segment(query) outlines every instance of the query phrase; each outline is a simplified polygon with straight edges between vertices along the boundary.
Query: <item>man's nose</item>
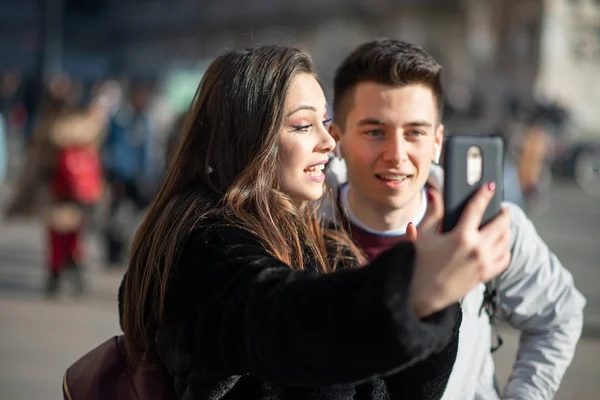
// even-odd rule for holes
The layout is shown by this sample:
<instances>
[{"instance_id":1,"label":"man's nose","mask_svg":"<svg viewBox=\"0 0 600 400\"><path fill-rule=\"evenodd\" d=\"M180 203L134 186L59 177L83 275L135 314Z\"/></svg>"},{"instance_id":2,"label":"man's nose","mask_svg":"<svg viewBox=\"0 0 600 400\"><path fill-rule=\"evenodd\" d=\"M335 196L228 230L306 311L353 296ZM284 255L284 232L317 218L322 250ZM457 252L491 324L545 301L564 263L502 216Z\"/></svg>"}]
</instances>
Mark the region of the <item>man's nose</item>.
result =
<instances>
[{"instance_id":1,"label":"man's nose","mask_svg":"<svg viewBox=\"0 0 600 400\"><path fill-rule=\"evenodd\" d=\"M406 156L406 144L404 138L400 135L395 135L397 136L388 139L385 143L384 156L384 160L389 162L400 163Z\"/></svg>"}]
</instances>

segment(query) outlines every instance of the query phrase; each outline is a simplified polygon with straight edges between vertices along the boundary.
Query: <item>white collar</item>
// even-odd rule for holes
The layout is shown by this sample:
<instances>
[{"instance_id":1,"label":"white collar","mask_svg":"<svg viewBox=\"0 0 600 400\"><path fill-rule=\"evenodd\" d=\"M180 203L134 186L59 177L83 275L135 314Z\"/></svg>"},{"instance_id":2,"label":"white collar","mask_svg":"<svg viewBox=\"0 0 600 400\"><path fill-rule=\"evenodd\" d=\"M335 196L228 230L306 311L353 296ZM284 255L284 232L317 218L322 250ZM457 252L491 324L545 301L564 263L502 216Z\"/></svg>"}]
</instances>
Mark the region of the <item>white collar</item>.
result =
<instances>
[{"instance_id":1,"label":"white collar","mask_svg":"<svg viewBox=\"0 0 600 400\"><path fill-rule=\"evenodd\" d=\"M341 206L350 222L366 232L381 236L401 236L406 234L406 227L401 227L389 230L376 230L367 226L359 220L353 212L352 212L348 198L348 193L350 188L350 184L346 184L341 187L340 200ZM421 223L425 216L428 204L425 188L423 188L421 194L421 204L419 212L412 221L417 226Z\"/></svg>"}]
</instances>

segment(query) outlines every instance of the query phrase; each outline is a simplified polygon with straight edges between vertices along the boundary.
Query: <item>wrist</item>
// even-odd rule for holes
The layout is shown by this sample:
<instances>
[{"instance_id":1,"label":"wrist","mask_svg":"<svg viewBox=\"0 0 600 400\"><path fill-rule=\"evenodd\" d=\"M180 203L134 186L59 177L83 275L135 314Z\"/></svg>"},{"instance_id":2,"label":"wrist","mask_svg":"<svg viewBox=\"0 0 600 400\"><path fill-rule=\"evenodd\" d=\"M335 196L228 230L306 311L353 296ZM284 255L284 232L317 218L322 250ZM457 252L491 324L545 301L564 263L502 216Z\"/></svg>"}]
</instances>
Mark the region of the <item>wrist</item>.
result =
<instances>
[{"instance_id":1,"label":"wrist","mask_svg":"<svg viewBox=\"0 0 600 400\"><path fill-rule=\"evenodd\" d=\"M422 319L432 314L433 310L426 300L417 295L413 295L411 298L411 308L414 314L417 318Z\"/></svg>"},{"instance_id":2,"label":"wrist","mask_svg":"<svg viewBox=\"0 0 600 400\"><path fill-rule=\"evenodd\" d=\"M434 313L443 309L446 305L442 293L442 289L432 281L433 277L424 274L425 270L420 266L418 261L416 262L410 289L410 297L411 307L415 315L419 318L424 318Z\"/></svg>"}]
</instances>

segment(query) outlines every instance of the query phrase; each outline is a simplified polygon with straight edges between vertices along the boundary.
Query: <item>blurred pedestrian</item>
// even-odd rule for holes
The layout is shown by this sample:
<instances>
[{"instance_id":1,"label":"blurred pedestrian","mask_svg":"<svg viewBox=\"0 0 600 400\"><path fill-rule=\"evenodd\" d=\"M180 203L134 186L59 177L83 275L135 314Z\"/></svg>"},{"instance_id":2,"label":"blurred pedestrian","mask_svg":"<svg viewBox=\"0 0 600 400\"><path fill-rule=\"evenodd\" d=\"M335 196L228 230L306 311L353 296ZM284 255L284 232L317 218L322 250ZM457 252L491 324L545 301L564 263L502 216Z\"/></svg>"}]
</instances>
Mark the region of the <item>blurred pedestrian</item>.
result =
<instances>
[{"instance_id":1,"label":"blurred pedestrian","mask_svg":"<svg viewBox=\"0 0 600 400\"><path fill-rule=\"evenodd\" d=\"M4 116L0 112L0 189L5 181L7 177L8 163L8 155L6 134L7 127Z\"/></svg>"},{"instance_id":2,"label":"blurred pedestrian","mask_svg":"<svg viewBox=\"0 0 600 400\"><path fill-rule=\"evenodd\" d=\"M539 210L547 200L545 198L547 180L551 179L548 175L550 171L547 163L550 151L550 138L548 133L541 124L536 123L532 123L525 129L520 148L518 163L518 178L526 205L526 211Z\"/></svg>"},{"instance_id":3,"label":"blurred pedestrian","mask_svg":"<svg viewBox=\"0 0 600 400\"><path fill-rule=\"evenodd\" d=\"M48 211L49 265L48 281L46 290L49 295L56 294L61 278L65 271L72 272L77 295L85 291L83 274L84 268L84 227L86 218L95 204L99 202L102 196L103 188L102 167L98 141L101 128L94 116L88 112L76 111L67 114L55 122L51 129L50 139L56 150L56 161L51 178L50 207Z\"/></svg>"},{"instance_id":4,"label":"blurred pedestrian","mask_svg":"<svg viewBox=\"0 0 600 400\"><path fill-rule=\"evenodd\" d=\"M150 89L144 85L134 84L130 97L116 112L110 119L106 138L103 145L103 159L110 191L109 219L104 231L106 242L106 258L109 266L120 266L123 260L127 243L141 213L149 203L159 182L162 171L162 167L156 146L156 130L148 110L151 93Z\"/></svg>"},{"instance_id":5,"label":"blurred pedestrian","mask_svg":"<svg viewBox=\"0 0 600 400\"><path fill-rule=\"evenodd\" d=\"M72 109L72 105L67 101L68 95L64 93L62 86L55 83L61 90L51 85L47 89L45 96L40 107L40 111L36 119L31 137L25 147L24 159L15 184L15 193L9 203L5 212L8 217L37 214L47 206L50 190L49 186L56 160L56 148L52 143L50 137L51 128L55 123Z\"/></svg>"}]
</instances>

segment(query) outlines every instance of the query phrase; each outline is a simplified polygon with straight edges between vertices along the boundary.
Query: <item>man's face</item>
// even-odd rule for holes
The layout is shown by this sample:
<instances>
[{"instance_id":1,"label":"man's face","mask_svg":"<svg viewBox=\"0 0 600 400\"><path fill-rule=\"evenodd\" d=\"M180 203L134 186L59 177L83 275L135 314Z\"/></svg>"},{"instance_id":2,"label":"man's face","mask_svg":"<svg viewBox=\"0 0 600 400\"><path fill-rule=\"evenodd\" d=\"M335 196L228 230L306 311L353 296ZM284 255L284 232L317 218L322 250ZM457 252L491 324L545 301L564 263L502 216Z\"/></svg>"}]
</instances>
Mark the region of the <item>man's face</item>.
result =
<instances>
[{"instance_id":1,"label":"man's face","mask_svg":"<svg viewBox=\"0 0 600 400\"><path fill-rule=\"evenodd\" d=\"M443 135L443 127L438 120L438 109L432 90L424 86L416 84L403 87L389 86L372 82L363 82L356 86L347 104L345 127L343 132L338 124L332 125L330 129L347 164L348 179L354 192L358 197L383 211L400 209L409 205L413 201L420 201L419 194L428 179L430 166L436 155L435 144L441 147Z\"/></svg>"}]
</instances>

